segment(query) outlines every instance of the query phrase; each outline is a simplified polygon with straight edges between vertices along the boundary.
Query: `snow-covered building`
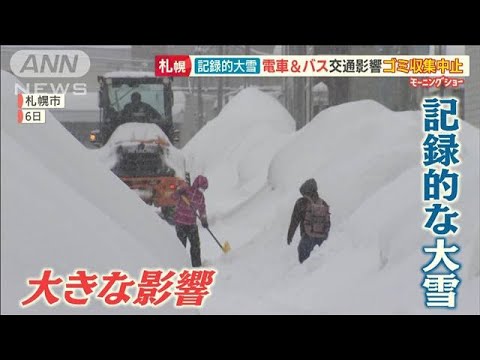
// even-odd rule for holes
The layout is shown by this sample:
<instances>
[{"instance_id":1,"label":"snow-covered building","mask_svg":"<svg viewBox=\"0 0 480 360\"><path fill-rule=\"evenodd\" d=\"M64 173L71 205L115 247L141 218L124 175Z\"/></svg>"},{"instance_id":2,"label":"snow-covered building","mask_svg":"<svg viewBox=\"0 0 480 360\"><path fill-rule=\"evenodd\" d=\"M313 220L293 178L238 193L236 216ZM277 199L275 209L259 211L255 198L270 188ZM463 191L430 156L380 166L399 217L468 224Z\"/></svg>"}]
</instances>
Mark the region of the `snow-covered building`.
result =
<instances>
[{"instance_id":1,"label":"snow-covered building","mask_svg":"<svg viewBox=\"0 0 480 360\"><path fill-rule=\"evenodd\" d=\"M408 78L336 77L328 77L326 78L314 78L310 84L303 78L287 79L284 86L286 98L285 105L297 122L297 128L301 128L313 118L319 108L311 98L313 94L313 89L318 82L322 82L328 87L328 106L366 99L374 100L394 111L398 111L418 109L422 95L419 89L415 89L409 86ZM313 47L301 46L287 46L286 53L295 54L306 54L307 48L315 54L332 55L388 55L397 54L412 55L429 53L429 45L422 46L366 45L359 46L337 45L314 45ZM312 89L311 94L308 89Z\"/></svg>"},{"instance_id":2,"label":"snow-covered building","mask_svg":"<svg viewBox=\"0 0 480 360\"><path fill-rule=\"evenodd\" d=\"M377 101L394 111L409 110L418 108L418 90L410 87L408 83L408 78L371 78L354 77L350 78L331 78L325 79L330 91L330 104L335 105L347 102L365 99L369 99ZM400 46L390 45L386 46L376 45L348 46L315 46L315 54L335 54L342 55L346 54L359 55L384 55L401 54L406 55L429 54L429 46Z\"/></svg>"}]
</instances>

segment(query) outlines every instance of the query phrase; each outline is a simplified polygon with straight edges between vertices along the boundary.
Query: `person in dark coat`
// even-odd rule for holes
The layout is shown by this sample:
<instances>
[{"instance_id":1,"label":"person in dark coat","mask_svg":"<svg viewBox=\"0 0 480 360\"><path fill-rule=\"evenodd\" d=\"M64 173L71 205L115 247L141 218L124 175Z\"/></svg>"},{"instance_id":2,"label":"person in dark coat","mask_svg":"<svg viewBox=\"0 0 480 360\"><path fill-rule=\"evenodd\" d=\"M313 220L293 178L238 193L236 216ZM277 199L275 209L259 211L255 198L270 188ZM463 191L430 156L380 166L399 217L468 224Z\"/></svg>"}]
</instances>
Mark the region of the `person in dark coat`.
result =
<instances>
[{"instance_id":1,"label":"person in dark coat","mask_svg":"<svg viewBox=\"0 0 480 360\"><path fill-rule=\"evenodd\" d=\"M131 102L125 105L121 113L121 117L123 122L160 122L162 118L159 112L147 103L141 101L141 94L137 92L133 92L131 95Z\"/></svg>"},{"instance_id":2,"label":"person in dark coat","mask_svg":"<svg viewBox=\"0 0 480 360\"><path fill-rule=\"evenodd\" d=\"M208 181L206 177L200 175L196 177L191 187L187 185L178 189L172 194L172 198L177 201L174 218L177 236L185 248L187 244L187 238L190 242L190 251L192 267L201 267L201 257L200 242L196 220L196 212L198 211L202 226L208 228L205 200L203 193L208 187Z\"/></svg>"},{"instance_id":3,"label":"person in dark coat","mask_svg":"<svg viewBox=\"0 0 480 360\"><path fill-rule=\"evenodd\" d=\"M316 180L312 178L306 181L301 185L300 190L302 197L296 201L292 215L287 237L287 243L289 246L299 224L300 226L301 239L298 246L298 250L299 262L302 263L309 257L313 249L316 245L320 246L327 238L330 227L330 220L329 213L324 218L324 224L322 224L321 231L315 236L308 235L305 228L307 209L310 202L325 205L328 213L328 206L324 200L319 197Z\"/></svg>"}]
</instances>

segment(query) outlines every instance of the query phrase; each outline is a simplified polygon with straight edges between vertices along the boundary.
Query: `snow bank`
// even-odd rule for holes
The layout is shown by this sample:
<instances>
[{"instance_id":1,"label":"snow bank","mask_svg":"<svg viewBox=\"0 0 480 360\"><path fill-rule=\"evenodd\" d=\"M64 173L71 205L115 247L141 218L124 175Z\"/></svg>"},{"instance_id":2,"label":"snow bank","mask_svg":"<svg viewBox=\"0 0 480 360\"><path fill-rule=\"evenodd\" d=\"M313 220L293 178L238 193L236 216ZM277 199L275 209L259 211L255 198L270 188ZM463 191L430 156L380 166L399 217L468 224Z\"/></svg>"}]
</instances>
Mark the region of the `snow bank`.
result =
<instances>
[{"instance_id":1,"label":"snow bank","mask_svg":"<svg viewBox=\"0 0 480 360\"><path fill-rule=\"evenodd\" d=\"M189 265L189 256L175 236L175 230L162 221L119 179L97 160L95 154L85 148L48 112L46 125L23 125L16 122L16 98L13 93L15 78L2 70L1 74L2 92L1 122L2 184L1 245L2 249L1 260L2 279L1 286L2 313L190 313L184 310L178 311L171 306L172 302L155 309L136 309L132 305L107 308L95 299L91 300L91 305L84 309L61 305L49 308L40 302L28 308L19 308L19 302L33 291L26 284L26 278L37 277L44 267L54 268L54 274L65 276L80 267L103 275L114 269L124 270L137 280L142 268L180 269Z\"/></svg>"},{"instance_id":2,"label":"snow bank","mask_svg":"<svg viewBox=\"0 0 480 360\"><path fill-rule=\"evenodd\" d=\"M272 156L285 141L295 130L295 122L288 112L277 100L255 88L251 87L243 90L228 103L217 117L206 124L183 148L187 158L187 166L193 177L199 174L207 174L210 182L211 186L206 194L207 200L211 197L216 199L216 211L226 211L230 209L233 203L238 203L247 199L254 194L264 185L267 174L268 165Z\"/></svg>"},{"instance_id":3,"label":"snow bank","mask_svg":"<svg viewBox=\"0 0 480 360\"><path fill-rule=\"evenodd\" d=\"M353 313L359 314L396 313L479 313L480 293L479 262L478 258L480 205L479 182L479 130L463 122L460 133L462 165L461 197L454 205L462 214L460 221L461 230L454 239L463 248L456 258L463 266L459 274L462 280L455 312L424 308L424 291L420 284L424 276L420 269L429 259L422 252L421 247L433 244L433 236L422 228L425 218L422 199L422 118L420 112L393 112L373 101L360 101L333 107L319 114L305 127L296 133L282 132L275 145L264 152L259 146L255 154L264 160L258 166L268 166L268 177L257 177L256 190L247 197L241 196L242 182L238 164L251 155L250 144L263 120L250 123L247 130L239 126L239 113L254 111L248 101L240 101L242 93L229 103L229 109L199 132L187 147L190 152L190 165L215 180L206 193L208 211L216 215L213 230L217 236L230 242L233 249L228 255L218 255L218 249L208 246L206 254L212 258L219 256L215 264L219 271L218 286L203 312L208 314L229 313L289 314L308 313L322 314ZM331 205L332 227L329 238L323 246L314 250L311 257L301 266L297 259L298 230L291 247L286 244L287 231L294 202L300 195L298 189L302 182L312 176L318 181L320 195ZM262 98L263 116L280 110ZM203 243L210 243L209 234L201 233Z\"/></svg>"},{"instance_id":4,"label":"snow bank","mask_svg":"<svg viewBox=\"0 0 480 360\"><path fill-rule=\"evenodd\" d=\"M395 178L408 168L420 165L421 149L420 145L422 137L420 112L394 112L371 100L365 100L330 108L317 115L309 124L296 134L295 138L273 157L269 170L269 185L274 189L285 191L298 188L305 179L315 177L319 187L319 192L332 206L335 223L339 223L364 201L382 186Z\"/></svg>"}]
</instances>

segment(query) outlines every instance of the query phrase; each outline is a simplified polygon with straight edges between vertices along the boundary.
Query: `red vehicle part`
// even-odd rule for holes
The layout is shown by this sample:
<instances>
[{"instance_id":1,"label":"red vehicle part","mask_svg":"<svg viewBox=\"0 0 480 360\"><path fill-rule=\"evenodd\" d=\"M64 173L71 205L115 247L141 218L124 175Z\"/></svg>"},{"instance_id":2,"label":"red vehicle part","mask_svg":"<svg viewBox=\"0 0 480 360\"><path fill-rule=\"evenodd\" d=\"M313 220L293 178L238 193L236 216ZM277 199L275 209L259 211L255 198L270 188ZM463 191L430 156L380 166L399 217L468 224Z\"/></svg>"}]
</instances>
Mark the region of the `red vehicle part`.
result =
<instances>
[{"instance_id":1,"label":"red vehicle part","mask_svg":"<svg viewBox=\"0 0 480 360\"><path fill-rule=\"evenodd\" d=\"M171 197L172 193L179 187L186 185L185 181L179 178L173 177L121 177L122 181L133 190L148 204L158 207L164 207L175 206L176 202Z\"/></svg>"}]
</instances>

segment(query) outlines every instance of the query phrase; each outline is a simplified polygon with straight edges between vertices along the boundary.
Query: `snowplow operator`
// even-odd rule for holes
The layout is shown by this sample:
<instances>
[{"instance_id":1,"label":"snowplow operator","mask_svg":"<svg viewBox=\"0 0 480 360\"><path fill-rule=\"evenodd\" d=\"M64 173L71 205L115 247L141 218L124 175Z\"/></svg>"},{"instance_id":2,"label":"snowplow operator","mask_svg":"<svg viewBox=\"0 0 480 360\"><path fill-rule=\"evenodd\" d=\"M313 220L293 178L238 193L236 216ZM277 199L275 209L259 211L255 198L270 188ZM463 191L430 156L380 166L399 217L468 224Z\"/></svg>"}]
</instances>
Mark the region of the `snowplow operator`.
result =
<instances>
[{"instance_id":1,"label":"snowplow operator","mask_svg":"<svg viewBox=\"0 0 480 360\"><path fill-rule=\"evenodd\" d=\"M160 123L163 119L159 112L150 105L146 103L141 101L141 95L137 92L133 92L131 95L131 103L126 104L123 109L121 113L121 119L122 123L131 122L149 122Z\"/></svg>"},{"instance_id":2,"label":"snowplow operator","mask_svg":"<svg viewBox=\"0 0 480 360\"><path fill-rule=\"evenodd\" d=\"M171 121L167 121L158 111L149 104L141 101L141 94L137 92L133 92L131 95L131 102L125 105L123 110L122 110L119 118L120 122L119 125L129 122L152 123L157 124L172 142L174 141L173 136L173 124Z\"/></svg>"}]
</instances>

